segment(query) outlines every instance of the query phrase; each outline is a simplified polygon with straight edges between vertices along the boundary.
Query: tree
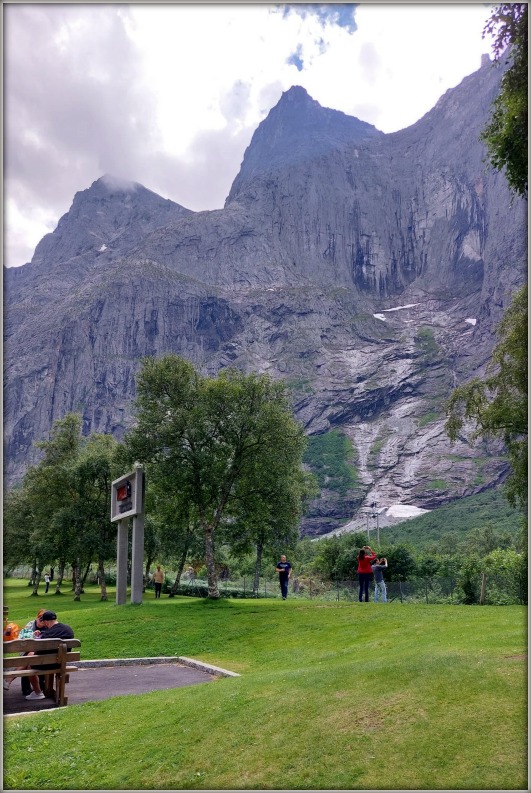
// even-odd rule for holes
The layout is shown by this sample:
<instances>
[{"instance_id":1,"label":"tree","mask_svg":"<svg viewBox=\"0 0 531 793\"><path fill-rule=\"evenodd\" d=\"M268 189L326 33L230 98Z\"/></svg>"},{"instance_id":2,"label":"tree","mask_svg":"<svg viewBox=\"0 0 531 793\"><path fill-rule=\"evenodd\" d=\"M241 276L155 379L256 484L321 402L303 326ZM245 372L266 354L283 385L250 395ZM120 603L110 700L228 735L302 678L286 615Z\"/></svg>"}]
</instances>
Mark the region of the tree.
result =
<instances>
[{"instance_id":1,"label":"tree","mask_svg":"<svg viewBox=\"0 0 531 793\"><path fill-rule=\"evenodd\" d=\"M30 541L40 562L39 569L56 559L59 563L55 592L59 595L65 568L67 561L74 562L73 549L77 531L72 522L72 505L74 492L72 481L71 462L76 459L79 452L81 440L81 416L74 414L67 414L64 418L56 421L51 430L49 439L36 443L37 447L43 451L43 457L39 464L28 469L22 484L31 507L31 532ZM35 591L38 585L38 576Z\"/></svg>"},{"instance_id":2,"label":"tree","mask_svg":"<svg viewBox=\"0 0 531 793\"><path fill-rule=\"evenodd\" d=\"M103 601L107 599L105 586L104 563L114 550L114 531L110 521L110 493L113 459L117 443L111 436L93 434L86 439L81 437L81 416L70 414L54 423L48 440L36 444L45 453L39 464L28 469L20 487L8 494L8 529L11 540L9 554L11 559L16 553L25 554L17 559L35 558L36 573L33 592L37 595L40 573L44 564L59 563L55 594L60 594L66 563L72 562L75 599L79 599L84 581L91 563L96 555Z\"/></svg>"},{"instance_id":3,"label":"tree","mask_svg":"<svg viewBox=\"0 0 531 793\"><path fill-rule=\"evenodd\" d=\"M494 102L490 121L480 137L487 146L491 164L500 172L504 167L507 180L512 190L520 196L527 196L528 186L528 36L528 3L513 3L496 6L484 28L483 35L495 36L493 45L495 61L498 65L503 57L509 67L502 77L500 91Z\"/></svg>"},{"instance_id":4,"label":"tree","mask_svg":"<svg viewBox=\"0 0 531 793\"><path fill-rule=\"evenodd\" d=\"M236 519L227 525L225 535L235 554L247 553L252 546L255 552L255 560L253 582L253 596L258 596L259 582L264 556L276 557L294 548L299 535L298 529L304 506L319 492L314 476L301 470L301 444L289 444L280 460L274 445L264 446L263 450L244 470L238 496L239 506ZM284 418L287 432L293 419L286 413ZM279 437L284 434L279 426Z\"/></svg>"},{"instance_id":5,"label":"tree","mask_svg":"<svg viewBox=\"0 0 531 793\"><path fill-rule=\"evenodd\" d=\"M458 584L462 591L462 602L467 605L471 605L479 602L480 598L480 587L482 567L482 563L480 559L477 555L469 555L464 560L460 568L458 576Z\"/></svg>"},{"instance_id":6,"label":"tree","mask_svg":"<svg viewBox=\"0 0 531 793\"><path fill-rule=\"evenodd\" d=\"M300 469L305 442L302 429L293 419L287 397L287 386L264 375L246 375L234 369L223 370L216 378L202 377L190 363L175 355L167 355L160 359L143 359L137 385L137 425L125 438L127 459L143 461L149 468L149 476L170 490L177 499L197 516L204 542L209 598L219 598L219 592L215 567L215 542L219 529L251 512L255 515L263 508L258 498L264 491L261 477L264 473L263 461L267 459L269 472L284 471L286 459L292 469ZM275 480L279 488L275 506L280 520L289 526L298 516L298 510L293 510L293 500L282 497L283 480L278 476ZM292 485L293 478L287 477L285 486Z\"/></svg>"},{"instance_id":7,"label":"tree","mask_svg":"<svg viewBox=\"0 0 531 793\"><path fill-rule=\"evenodd\" d=\"M107 601L105 574L105 561L114 555L116 530L110 520L110 507L111 485L113 477L113 462L118 444L112 436L92 433L82 445L78 457L71 463L72 483L75 494L73 501L75 508L75 521L82 524L83 552L88 567L95 556L97 560L97 573L101 591L101 601Z\"/></svg>"},{"instance_id":8,"label":"tree","mask_svg":"<svg viewBox=\"0 0 531 793\"><path fill-rule=\"evenodd\" d=\"M14 568L23 560L33 560L34 554L34 546L31 540L32 522L33 518L31 504L25 487L19 486L6 493L4 501L3 516L3 551L4 567L9 570Z\"/></svg>"},{"instance_id":9,"label":"tree","mask_svg":"<svg viewBox=\"0 0 531 793\"><path fill-rule=\"evenodd\" d=\"M476 427L469 433L472 439L480 437L500 437L504 440L512 471L507 483L506 492L511 505L525 506L527 502L527 375L528 371L527 360L527 284L516 295L498 327L499 342L495 347L487 369L486 379L476 378L454 390L446 404L446 430L451 440L455 441L466 423L471 421Z\"/></svg>"},{"instance_id":10,"label":"tree","mask_svg":"<svg viewBox=\"0 0 531 793\"><path fill-rule=\"evenodd\" d=\"M405 582L416 573L417 568L415 558L409 549L403 545L396 545L382 551L379 555L388 559L388 570L386 574L389 581L394 581Z\"/></svg>"},{"instance_id":11,"label":"tree","mask_svg":"<svg viewBox=\"0 0 531 793\"><path fill-rule=\"evenodd\" d=\"M311 565L311 569L320 573L325 579L334 580L341 578L340 567L340 561L344 546L340 538L334 535L330 538L322 539L318 541L316 554Z\"/></svg>"}]
</instances>

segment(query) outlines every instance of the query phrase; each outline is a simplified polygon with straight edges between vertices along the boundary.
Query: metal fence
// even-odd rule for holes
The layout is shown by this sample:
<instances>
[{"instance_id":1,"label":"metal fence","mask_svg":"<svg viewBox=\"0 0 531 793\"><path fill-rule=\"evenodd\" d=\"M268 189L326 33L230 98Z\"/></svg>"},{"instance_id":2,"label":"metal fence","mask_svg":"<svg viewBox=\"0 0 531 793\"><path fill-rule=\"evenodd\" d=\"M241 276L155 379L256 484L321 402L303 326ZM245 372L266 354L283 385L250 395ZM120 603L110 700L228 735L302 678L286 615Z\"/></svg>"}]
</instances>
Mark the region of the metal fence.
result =
<instances>
[{"instance_id":1,"label":"metal fence","mask_svg":"<svg viewBox=\"0 0 531 793\"><path fill-rule=\"evenodd\" d=\"M405 581L386 581L387 602L442 604L468 604L503 605L527 604L527 579L517 576L504 575L488 576L482 575L464 585L456 578L433 577L429 579L411 578ZM357 580L325 581L309 577L291 579L289 586L289 596L293 598L329 601L357 601L359 590ZM227 597L253 597L253 580L249 578L231 578L218 582L221 595ZM207 581L200 579L181 581L178 594L200 596L207 596ZM270 578L261 578L256 595L261 598L281 598L278 580ZM374 585L372 582L369 589L370 600L374 600Z\"/></svg>"},{"instance_id":2,"label":"metal fence","mask_svg":"<svg viewBox=\"0 0 531 793\"><path fill-rule=\"evenodd\" d=\"M470 580L464 581L458 577L411 578L404 581L386 581L387 602L441 604L470 604L503 605L528 604L528 582L526 577L516 574L506 574L490 575L482 574ZM358 600L358 582L354 579L324 581L316 577L300 577L292 578L289 585L289 597L302 600L341 601L354 602ZM257 593L253 593L253 577L229 577L217 581L222 597L245 598L281 598L278 577L260 577ZM203 597L208 595L207 580L200 578L189 578L184 575L175 594ZM29 578L31 570L24 565L9 573L16 578ZM175 573L167 570L163 593L169 592L175 582ZM369 592L370 600L374 600L374 585L371 581ZM89 583L96 583L95 579L89 575ZM112 568L108 573L112 583L113 573ZM54 581L49 588L53 593ZM64 590L68 586L65 579ZM151 582L146 588L152 588ZM44 586L43 578L40 586Z\"/></svg>"}]
</instances>

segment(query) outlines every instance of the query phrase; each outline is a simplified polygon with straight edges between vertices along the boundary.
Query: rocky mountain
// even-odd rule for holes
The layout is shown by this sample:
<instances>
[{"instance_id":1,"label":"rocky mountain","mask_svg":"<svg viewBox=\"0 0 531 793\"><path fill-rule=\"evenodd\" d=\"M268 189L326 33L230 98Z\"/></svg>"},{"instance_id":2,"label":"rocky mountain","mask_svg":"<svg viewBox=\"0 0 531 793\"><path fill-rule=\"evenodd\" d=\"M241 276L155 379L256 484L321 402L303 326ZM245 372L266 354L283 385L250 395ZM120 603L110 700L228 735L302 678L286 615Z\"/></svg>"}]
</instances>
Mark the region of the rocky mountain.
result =
<instances>
[{"instance_id":1,"label":"rocky mountain","mask_svg":"<svg viewBox=\"0 0 531 793\"><path fill-rule=\"evenodd\" d=\"M527 276L527 204L510 196L503 176L489 169L479 137L498 89L501 72L485 60L480 69L444 95L431 111L410 128L388 135L359 120L320 106L299 86L287 91L255 132L222 210L194 213L135 184L120 183L106 175L75 196L71 209L39 244L30 264L5 272L4 421L6 484L13 483L37 457L32 443L46 435L55 420L71 410L82 413L84 432L109 432L120 438L132 419L135 374L142 356L176 352L211 374L228 365L285 378L293 388L295 412L310 437L339 429L351 441L355 483L340 493L330 477L301 527L312 536L330 531L353 518L364 526L363 507L376 501L382 510L400 504L427 509L498 484L508 473L503 451L497 444L470 446L465 438L451 447L444 431L443 402L455 385L484 370L495 340L494 329L515 290Z\"/></svg>"}]
</instances>

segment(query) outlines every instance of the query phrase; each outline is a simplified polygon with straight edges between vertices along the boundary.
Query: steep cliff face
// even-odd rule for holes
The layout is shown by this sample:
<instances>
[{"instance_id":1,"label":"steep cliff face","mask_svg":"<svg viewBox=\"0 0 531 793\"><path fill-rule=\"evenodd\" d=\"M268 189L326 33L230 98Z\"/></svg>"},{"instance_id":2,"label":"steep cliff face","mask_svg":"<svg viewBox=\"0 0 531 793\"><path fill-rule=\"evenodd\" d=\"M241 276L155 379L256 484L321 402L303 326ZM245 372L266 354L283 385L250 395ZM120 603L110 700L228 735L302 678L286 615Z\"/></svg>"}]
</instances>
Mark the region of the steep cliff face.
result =
<instances>
[{"instance_id":1,"label":"steep cliff face","mask_svg":"<svg viewBox=\"0 0 531 793\"><path fill-rule=\"evenodd\" d=\"M511 199L503 177L487 169L479 139L501 75L486 64L440 100L430 113L409 129L387 136L361 121L321 107L298 86L287 92L255 133L223 210L193 213L136 185L118 185L106 176L76 195L70 212L62 218L55 232L41 241L30 264L5 274L5 474L11 483L36 456L32 447L67 410L82 412L84 432L111 432L119 438L130 423L135 376L141 356L177 352L211 374L228 365L285 378L293 388L295 412L310 435L339 428L351 439L359 483L344 497L325 490L302 527L314 535L335 527L373 499L383 506L404 502L428 508L493 485L506 475L506 463L498 446L471 448L464 440L451 447L444 431L443 403L453 386L483 369L495 342L493 331L514 290L525 278L527 209L523 202Z\"/></svg>"}]
</instances>

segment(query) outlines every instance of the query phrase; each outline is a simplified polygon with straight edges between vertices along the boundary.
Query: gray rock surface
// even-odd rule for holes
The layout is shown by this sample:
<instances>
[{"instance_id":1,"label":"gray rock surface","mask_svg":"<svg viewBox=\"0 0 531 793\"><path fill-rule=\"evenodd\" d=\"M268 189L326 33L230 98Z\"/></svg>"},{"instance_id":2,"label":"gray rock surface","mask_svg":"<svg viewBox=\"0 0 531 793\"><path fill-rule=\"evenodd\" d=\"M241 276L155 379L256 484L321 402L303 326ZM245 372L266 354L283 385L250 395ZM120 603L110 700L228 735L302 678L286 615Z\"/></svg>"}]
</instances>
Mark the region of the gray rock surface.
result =
<instances>
[{"instance_id":1,"label":"gray rock surface","mask_svg":"<svg viewBox=\"0 0 531 793\"><path fill-rule=\"evenodd\" d=\"M71 209L38 245L31 263L5 274L5 474L8 485L19 478L27 465L39 459L31 444L45 436L54 421L69 411L82 412L84 432L110 432L120 439L131 422L136 373L141 356L178 352L209 374L229 365L285 378L293 386L295 414L310 435L339 427L353 442L359 486L343 498L325 490L304 521L303 530L312 535L332 530L374 499L382 506L405 502L427 509L500 483L508 470L498 444L470 446L464 437L452 448L444 431L443 402L455 385L484 370L495 342L495 328L517 287L524 281L527 261L527 204L511 197L503 176L488 168L479 137L498 89L500 71L484 63L412 127L387 136L364 122L321 107L300 86L288 90L255 133L223 209L193 213L135 184L118 184L108 175L76 195Z\"/></svg>"}]
</instances>

